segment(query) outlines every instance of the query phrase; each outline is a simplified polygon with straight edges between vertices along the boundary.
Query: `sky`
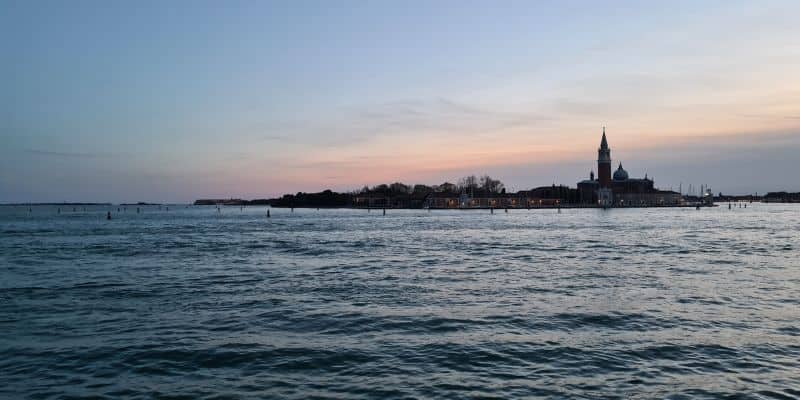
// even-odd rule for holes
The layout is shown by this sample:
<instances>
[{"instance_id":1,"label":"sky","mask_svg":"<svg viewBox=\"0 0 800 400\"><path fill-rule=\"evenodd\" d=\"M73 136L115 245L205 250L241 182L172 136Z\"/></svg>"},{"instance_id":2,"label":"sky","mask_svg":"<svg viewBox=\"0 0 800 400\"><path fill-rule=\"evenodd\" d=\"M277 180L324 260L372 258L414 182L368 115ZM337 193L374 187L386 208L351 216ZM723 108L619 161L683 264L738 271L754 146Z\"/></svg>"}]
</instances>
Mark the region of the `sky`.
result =
<instances>
[{"instance_id":1,"label":"sky","mask_svg":"<svg viewBox=\"0 0 800 400\"><path fill-rule=\"evenodd\" d=\"M318 1L168 1L0 1L0 202L129 201L185 202L200 198L262 198L301 191L348 190L390 182L437 184L470 174L494 176L516 191L554 183L574 186L596 167L597 148L605 125L615 167L620 161L632 177L650 176L661 189L706 185L716 192L743 194L781 190L800 191L800 30L798 1Z\"/></svg>"}]
</instances>

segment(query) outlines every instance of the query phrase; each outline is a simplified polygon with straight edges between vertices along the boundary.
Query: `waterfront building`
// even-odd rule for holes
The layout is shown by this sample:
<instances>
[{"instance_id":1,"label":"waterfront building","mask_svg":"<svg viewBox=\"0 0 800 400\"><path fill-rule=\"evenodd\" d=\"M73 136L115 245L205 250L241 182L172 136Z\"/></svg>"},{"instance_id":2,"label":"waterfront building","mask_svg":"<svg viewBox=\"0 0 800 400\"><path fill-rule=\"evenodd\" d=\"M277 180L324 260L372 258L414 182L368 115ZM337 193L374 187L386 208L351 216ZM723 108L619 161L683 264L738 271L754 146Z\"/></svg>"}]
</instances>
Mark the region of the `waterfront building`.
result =
<instances>
[{"instance_id":1,"label":"waterfront building","mask_svg":"<svg viewBox=\"0 0 800 400\"><path fill-rule=\"evenodd\" d=\"M428 194L424 207L437 209L446 208L460 209L481 208L526 208L555 207L577 203L579 199L579 195L576 189L563 186L551 185L513 193L491 193L483 191L478 191L473 194L465 192L459 193L449 191L435 192Z\"/></svg>"},{"instance_id":2,"label":"waterfront building","mask_svg":"<svg viewBox=\"0 0 800 400\"><path fill-rule=\"evenodd\" d=\"M638 207L645 206L672 206L683 204L683 197L677 192L655 189L653 178L648 178L646 173L644 178L631 178L620 162L612 176L611 169L612 162L610 149L604 127L598 154L597 167L598 175L596 180L592 170L589 175L589 179L578 182L578 192L580 196L580 202L584 204L592 204L605 207L613 206L618 207L634 206Z\"/></svg>"}]
</instances>

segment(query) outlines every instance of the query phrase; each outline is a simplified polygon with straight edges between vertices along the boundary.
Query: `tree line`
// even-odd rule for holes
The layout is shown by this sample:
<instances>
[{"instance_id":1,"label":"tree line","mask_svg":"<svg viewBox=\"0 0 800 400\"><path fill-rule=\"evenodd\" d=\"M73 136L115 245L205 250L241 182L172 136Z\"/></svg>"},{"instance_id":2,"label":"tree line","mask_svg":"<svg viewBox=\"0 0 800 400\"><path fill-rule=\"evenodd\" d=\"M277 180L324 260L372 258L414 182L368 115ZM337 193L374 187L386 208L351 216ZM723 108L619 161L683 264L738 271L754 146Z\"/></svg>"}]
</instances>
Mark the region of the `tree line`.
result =
<instances>
[{"instance_id":1,"label":"tree line","mask_svg":"<svg viewBox=\"0 0 800 400\"><path fill-rule=\"evenodd\" d=\"M409 198L421 199L432 193L437 193L441 192L457 194L465 193L474 196L505 193L505 186L500 180L484 175L479 178L473 175L460 178L456 184L445 182L439 185L407 184L400 182L376 185L371 187L367 186L349 192L339 193L328 190L316 193L309 193L299 192L295 194L286 194L279 198L268 200L271 205L279 207L346 207L351 205L354 197L376 197Z\"/></svg>"},{"instance_id":2,"label":"tree line","mask_svg":"<svg viewBox=\"0 0 800 400\"><path fill-rule=\"evenodd\" d=\"M456 184L447 182L437 185L431 185L417 184L411 185L400 182L396 182L389 184L381 184L370 187L366 186L350 193L357 195L376 194L389 195L400 195L427 194L435 192L466 193L471 194L472 192L476 193L493 194L505 193L505 186L500 180L494 179L487 174L479 178L473 175L460 178Z\"/></svg>"}]
</instances>

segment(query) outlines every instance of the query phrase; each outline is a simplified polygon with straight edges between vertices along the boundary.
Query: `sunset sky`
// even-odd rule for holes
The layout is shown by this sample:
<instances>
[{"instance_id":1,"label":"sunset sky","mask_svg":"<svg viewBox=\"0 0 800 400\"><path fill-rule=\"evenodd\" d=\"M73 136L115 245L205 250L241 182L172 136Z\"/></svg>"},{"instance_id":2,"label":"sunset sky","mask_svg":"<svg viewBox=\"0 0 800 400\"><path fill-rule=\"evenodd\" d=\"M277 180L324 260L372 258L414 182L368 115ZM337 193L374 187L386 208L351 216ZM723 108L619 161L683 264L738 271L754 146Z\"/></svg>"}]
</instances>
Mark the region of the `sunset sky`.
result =
<instances>
[{"instance_id":1,"label":"sunset sky","mask_svg":"<svg viewBox=\"0 0 800 400\"><path fill-rule=\"evenodd\" d=\"M627 2L571 1L357 1L284 2L0 1L0 138L0 202L91 201L184 201L212 197L260 198L298 191L347 190L393 181L432 184L453 181L466 174L491 174L515 191L558 182L573 186L594 168L602 127L606 126L615 169L619 160L633 177L652 176L659 188L706 184L716 192L745 193L800 189L800 2L796 1L631 1Z\"/></svg>"}]
</instances>

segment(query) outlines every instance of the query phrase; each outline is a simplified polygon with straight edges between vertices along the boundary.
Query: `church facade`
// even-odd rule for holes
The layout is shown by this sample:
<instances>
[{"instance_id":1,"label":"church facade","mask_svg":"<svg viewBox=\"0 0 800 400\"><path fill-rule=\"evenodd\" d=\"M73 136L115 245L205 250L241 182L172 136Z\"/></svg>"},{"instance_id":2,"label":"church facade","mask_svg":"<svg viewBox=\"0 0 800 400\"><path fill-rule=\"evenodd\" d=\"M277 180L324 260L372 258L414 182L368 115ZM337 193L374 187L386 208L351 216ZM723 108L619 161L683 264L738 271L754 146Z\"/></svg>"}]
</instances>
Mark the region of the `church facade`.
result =
<instances>
[{"instance_id":1,"label":"church facade","mask_svg":"<svg viewBox=\"0 0 800 400\"><path fill-rule=\"evenodd\" d=\"M645 178L631 178L620 162L617 169L612 173L611 151L606 136L604 127L600 146L598 150L597 171L597 178L595 178L594 171L590 172L589 179L581 181L577 184L581 203L607 207L677 206L683 204L683 198L678 192L658 190L654 186L654 181L645 174Z\"/></svg>"}]
</instances>

